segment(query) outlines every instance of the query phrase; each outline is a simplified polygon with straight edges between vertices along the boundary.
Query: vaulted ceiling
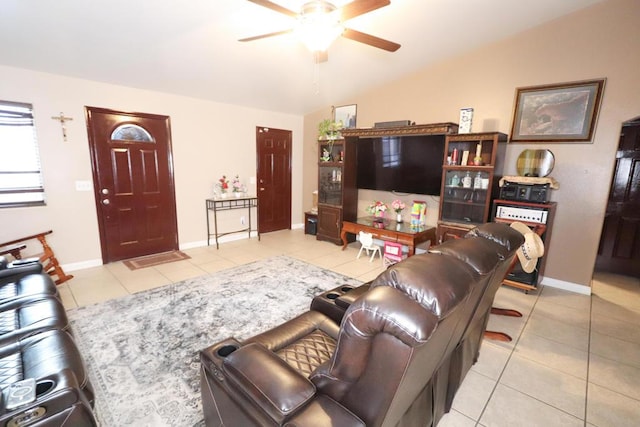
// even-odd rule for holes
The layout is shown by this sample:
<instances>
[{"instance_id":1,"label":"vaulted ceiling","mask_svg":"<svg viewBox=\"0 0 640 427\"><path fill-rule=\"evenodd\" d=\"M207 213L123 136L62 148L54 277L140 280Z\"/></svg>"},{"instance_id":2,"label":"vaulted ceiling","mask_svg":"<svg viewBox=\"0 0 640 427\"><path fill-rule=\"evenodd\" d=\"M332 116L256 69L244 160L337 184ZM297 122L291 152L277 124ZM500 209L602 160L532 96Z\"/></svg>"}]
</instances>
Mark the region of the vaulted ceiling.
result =
<instances>
[{"instance_id":1,"label":"vaulted ceiling","mask_svg":"<svg viewBox=\"0 0 640 427\"><path fill-rule=\"evenodd\" d=\"M403 46L394 54L343 38L338 39L329 49L329 61L316 65L310 52L291 34L241 44L237 39L290 28L293 19L245 0L55 0L1 0L0 5L0 64L103 82L294 114L303 114L356 97L359 92L396 79L447 58L512 35L604 0L545 0L525 1L503 0L392 0L390 5L348 21L351 28L399 43ZM271 0L297 12L307 0ZM334 0L338 8L351 0Z\"/></svg>"}]
</instances>

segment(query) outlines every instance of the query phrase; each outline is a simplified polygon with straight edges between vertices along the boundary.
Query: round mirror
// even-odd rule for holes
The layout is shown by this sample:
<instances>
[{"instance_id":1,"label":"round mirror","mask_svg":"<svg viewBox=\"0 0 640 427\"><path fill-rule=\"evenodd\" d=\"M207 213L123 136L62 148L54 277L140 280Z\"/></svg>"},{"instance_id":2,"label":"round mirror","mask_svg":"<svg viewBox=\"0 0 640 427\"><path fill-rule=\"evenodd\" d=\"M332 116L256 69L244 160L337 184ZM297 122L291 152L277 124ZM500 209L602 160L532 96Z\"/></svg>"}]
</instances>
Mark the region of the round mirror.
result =
<instances>
[{"instance_id":1,"label":"round mirror","mask_svg":"<svg viewBox=\"0 0 640 427\"><path fill-rule=\"evenodd\" d=\"M517 163L517 172L519 176L541 177L545 177L549 175L553 169L555 162L554 154L550 150L534 149L526 149L518 156Z\"/></svg>"}]
</instances>

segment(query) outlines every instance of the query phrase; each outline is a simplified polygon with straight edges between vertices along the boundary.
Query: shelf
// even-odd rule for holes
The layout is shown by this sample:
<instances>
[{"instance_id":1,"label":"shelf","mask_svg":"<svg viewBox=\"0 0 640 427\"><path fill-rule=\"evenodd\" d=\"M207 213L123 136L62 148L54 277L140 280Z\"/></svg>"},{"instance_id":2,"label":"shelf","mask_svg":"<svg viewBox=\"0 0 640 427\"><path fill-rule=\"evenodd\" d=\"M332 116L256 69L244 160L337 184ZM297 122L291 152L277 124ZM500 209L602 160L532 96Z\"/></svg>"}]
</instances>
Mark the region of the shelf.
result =
<instances>
[{"instance_id":1,"label":"shelf","mask_svg":"<svg viewBox=\"0 0 640 427\"><path fill-rule=\"evenodd\" d=\"M318 162L318 166L323 167L333 167L340 168L343 166L343 162L327 161L328 162L320 161Z\"/></svg>"},{"instance_id":2,"label":"shelf","mask_svg":"<svg viewBox=\"0 0 640 427\"><path fill-rule=\"evenodd\" d=\"M460 190L458 189L464 190L483 191L488 191L488 188L483 189L483 188L466 187L458 186L445 185L444 189L449 189Z\"/></svg>"},{"instance_id":3,"label":"shelf","mask_svg":"<svg viewBox=\"0 0 640 427\"><path fill-rule=\"evenodd\" d=\"M483 203L476 202L472 202L461 200L442 200L442 203L459 205L472 206L479 206L484 207L486 203L482 202Z\"/></svg>"},{"instance_id":4,"label":"shelf","mask_svg":"<svg viewBox=\"0 0 640 427\"><path fill-rule=\"evenodd\" d=\"M443 171L450 171L455 170L484 171L489 172L493 170L495 166L491 165L482 165L484 166L468 165L465 166L461 165L443 165Z\"/></svg>"}]
</instances>

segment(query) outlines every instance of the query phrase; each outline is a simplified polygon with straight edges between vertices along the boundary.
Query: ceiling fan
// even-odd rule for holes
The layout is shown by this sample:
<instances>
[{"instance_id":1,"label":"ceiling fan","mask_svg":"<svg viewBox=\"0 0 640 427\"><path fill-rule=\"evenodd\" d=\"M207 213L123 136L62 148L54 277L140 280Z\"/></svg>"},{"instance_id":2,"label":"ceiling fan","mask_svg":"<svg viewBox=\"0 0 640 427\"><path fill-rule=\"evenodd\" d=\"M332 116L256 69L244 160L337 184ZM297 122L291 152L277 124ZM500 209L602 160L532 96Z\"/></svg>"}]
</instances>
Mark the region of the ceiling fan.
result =
<instances>
[{"instance_id":1,"label":"ceiling fan","mask_svg":"<svg viewBox=\"0 0 640 427\"><path fill-rule=\"evenodd\" d=\"M299 13L268 0L247 0L251 2L296 19L296 25L291 28L284 30L240 39L241 43L295 32L303 42L314 54L316 62L323 62L328 59L327 50L330 44L339 36L391 52L398 50L402 45L375 36L345 27L344 23L353 18L375 10L390 4L390 0L355 0L339 8L325 0L313 0L304 4Z\"/></svg>"}]
</instances>

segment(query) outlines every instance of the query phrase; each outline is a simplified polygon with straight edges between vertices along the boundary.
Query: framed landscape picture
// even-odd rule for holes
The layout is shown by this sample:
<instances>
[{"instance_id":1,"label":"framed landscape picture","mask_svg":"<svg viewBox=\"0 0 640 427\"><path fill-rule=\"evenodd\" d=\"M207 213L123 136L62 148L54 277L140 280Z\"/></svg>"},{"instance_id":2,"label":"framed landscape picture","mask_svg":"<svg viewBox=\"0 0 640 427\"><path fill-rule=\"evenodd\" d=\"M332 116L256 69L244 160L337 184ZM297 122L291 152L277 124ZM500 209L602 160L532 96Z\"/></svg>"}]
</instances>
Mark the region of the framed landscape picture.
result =
<instances>
[{"instance_id":1,"label":"framed landscape picture","mask_svg":"<svg viewBox=\"0 0 640 427\"><path fill-rule=\"evenodd\" d=\"M517 88L511 135L511 142L591 142L604 89L605 79L549 85Z\"/></svg>"},{"instance_id":2,"label":"framed landscape picture","mask_svg":"<svg viewBox=\"0 0 640 427\"><path fill-rule=\"evenodd\" d=\"M357 105L353 104L355 105L350 105L335 107L334 114L334 121L336 122L340 121L343 123L343 127L349 129L356 128L357 110Z\"/></svg>"}]
</instances>

